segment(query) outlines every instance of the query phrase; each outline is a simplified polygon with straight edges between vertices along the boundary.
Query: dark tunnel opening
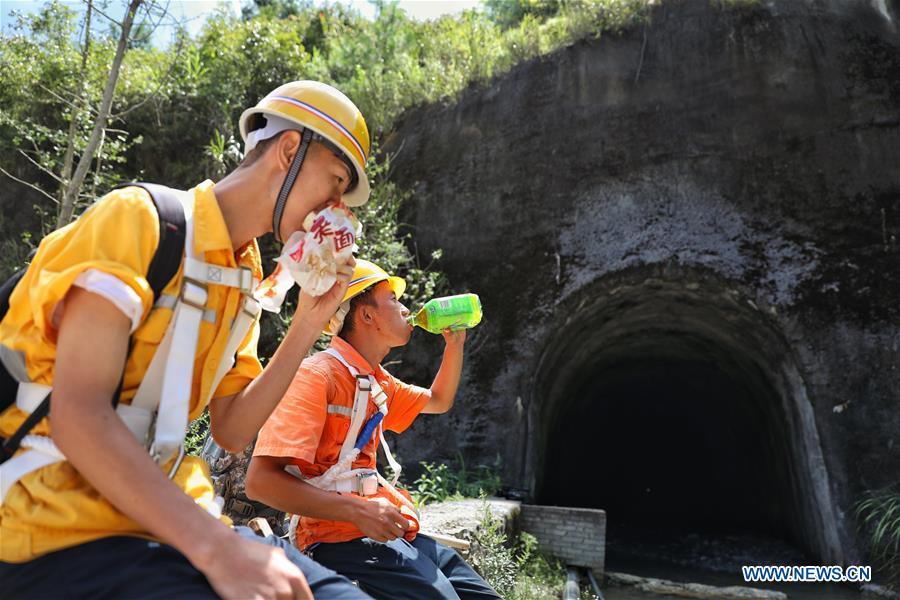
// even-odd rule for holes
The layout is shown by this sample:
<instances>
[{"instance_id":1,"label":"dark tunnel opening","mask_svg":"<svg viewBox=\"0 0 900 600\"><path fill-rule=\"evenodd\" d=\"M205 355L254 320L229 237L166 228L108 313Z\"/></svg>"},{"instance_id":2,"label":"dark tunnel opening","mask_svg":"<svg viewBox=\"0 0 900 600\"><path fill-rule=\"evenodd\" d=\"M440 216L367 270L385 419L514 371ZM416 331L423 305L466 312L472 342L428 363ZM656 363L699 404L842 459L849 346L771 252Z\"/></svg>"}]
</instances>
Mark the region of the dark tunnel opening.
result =
<instances>
[{"instance_id":1,"label":"dark tunnel opening","mask_svg":"<svg viewBox=\"0 0 900 600\"><path fill-rule=\"evenodd\" d=\"M777 471L784 466L767 434L769 425L760 404L774 393L762 383L737 380L713 363L675 358L652 359L640 358L587 369L588 378L571 383L570 402L558 415L557 425L548 443L542 504L604 508L619 521L661 528L679 527L723 531L752 531L770 535L782 535L788 526L785 512L779 500L784 490L784 479ZM584 462L571 457L603 458L590 473L584 473ZM585 485L567 485L580 479Z\"/></svg>"},{"instance_id":2,"label":"dark tunnel opening","mask_svg":"<svg viewBox=\"0 0 900 600\"><path fill-rule=\"evenodd\" d=\"M758 542L759 558L782 559L780 564L814 558L825 562L842 558L828 482L811 407L788 346L755 305L741 300L736 293L710 284L653 281L653 285L623 285L581 301L556 331L537 368L535 380L537 439L532 460L535 501L540 504L604 509L607 514L609 556L624 545L667 547L668 554L692 550L678 545L687 538L737 539L736 547Z\"/></svg>"}]
</instances>

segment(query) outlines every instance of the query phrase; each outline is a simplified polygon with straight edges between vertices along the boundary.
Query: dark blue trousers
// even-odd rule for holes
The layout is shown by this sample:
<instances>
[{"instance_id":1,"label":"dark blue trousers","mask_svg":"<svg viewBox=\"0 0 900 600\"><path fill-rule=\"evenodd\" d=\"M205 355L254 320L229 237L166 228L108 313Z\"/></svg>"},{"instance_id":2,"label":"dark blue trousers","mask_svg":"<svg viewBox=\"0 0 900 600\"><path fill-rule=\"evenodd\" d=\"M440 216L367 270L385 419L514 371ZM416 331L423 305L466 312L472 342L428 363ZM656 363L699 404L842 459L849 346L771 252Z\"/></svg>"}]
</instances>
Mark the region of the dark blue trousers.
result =
<instances>
[{"instance_id":1,"label":"dark blue trousers","mask_svg":"<svg viewBox=\"0 0 900 600\"><path fill-rule=\"evenodd\" d=\"M322 543L314 545L307 554L321 564L359 582L361 588L375 598L395 600L403 599L418 600L441 599L482 600L496 600L501 597L461 558L457 552L438 543L426 536L418 535L412 543L401 538L385 543L364 538L342 543Z\"/></svg>"},{"instance_id":2,"label":"dark blue trousers","mask_svg":"<svg viewBox=\"0 0 900 600\"><path fill-rule=\"evenodd\" d=\"M82 598L160 600L205 600L218 598L203 574L194 568L182 554L170 546L140 538L120 536L105 538L48 554L28 562L19 564L0 562L0 598L7 600L78 599ZM304 574L316 598L365 599L369 597L344 577L312 561L287 542L274 536L258 537L248 527L238 527L234 530L244 537L269 545L283 548L289 558Z\"/></svg>"}]
</instances>

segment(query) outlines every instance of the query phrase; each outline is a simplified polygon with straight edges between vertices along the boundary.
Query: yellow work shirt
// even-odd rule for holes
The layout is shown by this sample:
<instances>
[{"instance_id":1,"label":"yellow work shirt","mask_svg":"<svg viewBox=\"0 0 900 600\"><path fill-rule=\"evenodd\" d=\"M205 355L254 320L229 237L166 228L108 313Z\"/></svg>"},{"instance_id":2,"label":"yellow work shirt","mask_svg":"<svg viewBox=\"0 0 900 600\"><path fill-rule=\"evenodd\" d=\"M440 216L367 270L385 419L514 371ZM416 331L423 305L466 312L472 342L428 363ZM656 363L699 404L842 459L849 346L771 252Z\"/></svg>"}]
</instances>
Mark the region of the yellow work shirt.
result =
<instances>
[{"instance_id":1,"label":"yellow work shirt","mask_svg":"<svg viewBox=\"0 0 900 600\"><path fill-rule=\"evenodd\" d=\"M32 382L53 386L57 333L53 324L53 312L79 275L90 268L116 277L140 297L144 312L140 324L132 335L132 348L126 364L120 402L130 404L171 319L173 310L159 307L151 312L154 295L145 277L159 240L159 218L148 193L140 187L129 187L113 191L88 209L77 221L46 236L26 273L11 296L9 312L0 324L0 344L24 355L28 375ZM24 562L46 553L112 535L150 535L143 528L111 505L67 462L59 462L26 475L10 489L0 511L0 562ZM231 323L241 308L240 289L209 285L208 308L215 311L215 323L202 320L196 354L189 418L197 418L205 408L200 399L208 398L215 372L224 352ZM229 267L248 266L259 279L262 275L260 252L255 240L235 252L210 180L194 188L194 243L197 256L209 263ZM234 367L229 371L211 397L221 397L237 393L262 371L256 352L259 330L258 321L239 347ZM207 502L215 497L207 465L197 457L186 457L174 478L175 483L196 501ZM9 437L27 416L13 405L0 415L0 436ZM181 268L162 293L178 296L183 276ZM49 435L49 419L43 419L31 433Z\"/></svg>"}]
</instances>

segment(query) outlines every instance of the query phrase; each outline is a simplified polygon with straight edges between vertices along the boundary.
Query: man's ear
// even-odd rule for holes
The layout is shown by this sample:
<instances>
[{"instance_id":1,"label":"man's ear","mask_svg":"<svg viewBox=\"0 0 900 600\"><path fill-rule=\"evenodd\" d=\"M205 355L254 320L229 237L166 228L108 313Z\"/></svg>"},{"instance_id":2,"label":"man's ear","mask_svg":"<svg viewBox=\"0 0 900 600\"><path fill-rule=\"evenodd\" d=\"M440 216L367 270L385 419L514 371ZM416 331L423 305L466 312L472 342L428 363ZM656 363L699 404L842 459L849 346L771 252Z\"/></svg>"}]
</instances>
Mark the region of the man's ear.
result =
<instances>
[{"instance_id":1,"label":"man's ear","mask_svg":"<svg viewBox=\"0 0 900 600\"><path fill-rule=\"evenodd\" d=\"M361 304L358 311L360 317L362 322L366 324L371 324L374 322L375 318L376 307L372 305L368 304Z\"/></svg>"},{"instance_id":2,"label":"man's ear","mask_svg":"<svg viewBox=\"0 0 900 600\"><path fill-rule=\"evenodd\" d=\"M300 132L293 130L288 130L281 133L275 145L274 153L272 158L276 161L277 167L281 170L287 171L290 167L292 161L299 147L301 138Z\"/></svg>"}]
</instances>

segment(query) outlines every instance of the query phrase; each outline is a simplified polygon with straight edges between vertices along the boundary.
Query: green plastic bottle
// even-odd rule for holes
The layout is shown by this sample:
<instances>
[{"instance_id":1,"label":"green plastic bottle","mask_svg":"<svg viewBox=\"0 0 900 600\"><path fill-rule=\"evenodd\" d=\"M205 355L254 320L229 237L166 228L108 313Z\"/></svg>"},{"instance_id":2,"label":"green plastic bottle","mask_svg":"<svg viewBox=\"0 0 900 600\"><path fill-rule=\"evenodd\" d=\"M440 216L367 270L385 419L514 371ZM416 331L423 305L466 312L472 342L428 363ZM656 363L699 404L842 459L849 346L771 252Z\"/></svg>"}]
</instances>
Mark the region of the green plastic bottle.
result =
<instances>
[{"instance_id":1,"label":"green plastic bottle","mask_svg":"<svg viewBox=\"0 0 900 600\"><path fill-rule=\"evenodd\" d=\"M422 328L434 334L439 334L445 329L458 330L471 328L477 325L482 320L482 309L479 297L472 293L463 294L433 299L427 302L415 315L411 315L408 319L411 324Z\"/></svg>"}]
</instances>

